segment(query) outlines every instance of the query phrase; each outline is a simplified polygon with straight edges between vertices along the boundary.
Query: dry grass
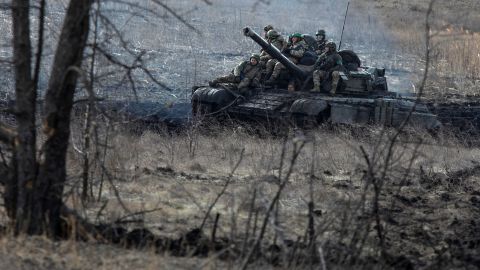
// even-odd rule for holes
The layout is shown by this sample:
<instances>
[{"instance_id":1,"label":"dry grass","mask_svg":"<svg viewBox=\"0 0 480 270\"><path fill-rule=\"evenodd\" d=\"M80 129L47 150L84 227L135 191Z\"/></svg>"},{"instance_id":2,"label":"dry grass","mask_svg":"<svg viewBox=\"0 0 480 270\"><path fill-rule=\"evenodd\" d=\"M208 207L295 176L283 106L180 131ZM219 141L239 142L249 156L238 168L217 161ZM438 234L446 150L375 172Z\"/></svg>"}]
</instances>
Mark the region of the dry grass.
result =
<instances>
[{"instance_id":1,"label":"dry grass","mask_svg":"<svg viewBox=\"0 0 480 270\"><path fill-rule=\"evenodd\" d=\"M207 209L224 185L242 150L245 149L242 161L225 193L213 209L212 214L221 213L217 236L243 239L251 207L249 203L255 191L257 196L253 210L262 218L271 199L277 191L280 157L285 141L281 138L251 135L242 128L222 128L213 133L196 131L189 134L171 135L147 131L140 135L118 130L110 134L106 166L113 176L113 185L105 183L102 199L98 202L89 202L85 209L78 201L78 193L71 194L67 199L88 218L97 222L113 222L133 212L158 209L154 212L137 215L127 219L136 221L124 224L130 228L146 226L156 234L174 237L200 225ZM402 136L402 143L396 146L392 168L388 173L388 184L381 198L382 207L395 214L384 213L385 223L390 251L404 255L416 265L429 265L441 259L455 258L455 249L449 248L447 242L454 237L469 238L471 220L477 219L473 205L468 204L480 194L477 184L479 179L476 174L451 182L448 177L457 171L476 166L480 156L480 148L463 146L450 137L432 138L426 134ZM327 257L337 259L343 247L350 245L351 235L365 230L365 219L369 214L371 194L367 193L367 201L363 199L365 183L365 160L359 148L363 146L369 154L374 154L381 129L335 129L328 131L328 126L302 135L293 136L285 142L288 151L296 140L306 140L307 144L279 201L279 211L268 228L265 242L270 243L276 237L278 243L304 237L308 219L307 203L312 189L314 196L318 239ZM0 255L4 268L82 269L91 268L119 269L137 267L143 268L188 269L193 265L208 262L203 269L224 269L225 265L214 258L201 259L181 259L145 252L130 251L97 244L66 242L53 243L41 238L13 239L8 237L0 240L3 248ZM81 160L80 155L72 149L70 153L69 165L71 178L70 185L77 191ZM372 231L367 238L366 246L360 253L361 258L378 255L378 245ZM98 190L101 170L97 170L92 176L95 194ZM401 183L411 158L415 157L411 170L406 176L407 184ZM205 227L207 235L213 226L213 219L208 219ZM414 150L420 137L425 144L420 145L418 152ZM360 263L366 268L372 268L368 261ZM192 154L191 141L197 148ZM464 262L457 261L457 266ZM365 210L358 209L363 205Z\"/></svg>"},{"instance_id":2,"label":"dry grass","mask_svg":"<svg viewBox=\"0 0 480 270\"><path fill-rule=\"evenodd\" d=\"M0 239L0 269L47 269L51 270L62 269L191 269L207 261L193 258L179 260L168 256L154 256L153 252L147 250L143 251L129 250L108 245L92 244L72 241L54 242L42 237L18 238L5 237ZM212 262L209 266L217 264L219 262Z\"/></svg>"},{"instance_id":3,"label":"dry grass","mask_svg":"<svg viewBox=\"0 0 480 270\"><path fill-rule=\"evenodd\" d=\"M69 157L69 172L68 201L88 218L97 222L113 222L133 212L158 209L154 212L133 216L138 221L125 224L130 227L147 227L157 234L175 236L200 225L206 210L222 188L244 148L242 161L225 193L213 209L212 214L221 213L218 235L240 240L245 234L245 228L251 208L262 218L278 187L281 159L282 149L291 150L295 140L307 140L306 147L299 157L286 188L279 201L279 211L267 232L266 242L297 239L304 236L308 218L307 204L312 190L316 207L319 242L330 259L349 244L352 236L359 231L366 232L366 248L361 250L361 258L377 257L379 251L374 233L366 228L372 194L365 191L365 158L360 149L362 145L369 156L379 152L379 161L385 157L385 140L379 129L343 129L326 131L326 127L287 139L268 136L255 136L241 128L224 128L211 133L192 129L188 134L172 135L146 131L141 136L118 130L109 134L105 165L112 178L110 183L97 162L90 177L97 195L101 177L105 180L101 201L82 206L78 198L81 156L72 148ZM387 175L388 182L381 199L390 252L405 256L419 267L430 267L441 259L459 268L463 262L455 256L456 249L449 246L451 239L471 239L476 227L469 227L479 216L474 204L480 195L477 174L451 179L455 172L476 166L480 156L479 147L466 147L451 137L431 138L428 134L419 133L402 137L403 142L395 146L392 169ZM198 23L207 28L206 37L189 36L183 27L174 24L160 29L159 38L174 30L174 37L163 44L169 48L155 48L159 40L145 40L148 29L130 33L130 39L143 41L144 46L166 55L162 72L168 75L167 81L175 81L180 88L206 80L214 73L221 73L241 59L245 50L257 50L256 46L237 34L246 21L253 21L257 24L271 23L239 8L226 5L219 8L225 15L217 20ZM52 243L42 238L16 239L5 237L0 239L2 264L0 268L82 269L87 268L144 268L187 269L206 261L187 258L177 259L146 252L129 251L97 244L66 242ZM430 88L435 94L460 93L479 93L480 36L475 28L453 23L458 16L436 12L436 30L441 32L434 38L435 52ZM398 1L369 1L386 17L385 24L394 40L400 56L411 54L421 57L424 50L423 35L424 1L409 2L404 5ZM290 32L300 28L313 32L319 25L306 16L282 31ZM290 9L284 9L272 23L284 23ZM224 265L213 259L205 268L224 269ZM365 38L365 32L358 31L348 41ZM189 57L179 64L177 51ZM414 61L413 70L419 71L422 61ZM73 138L78 147L80 135L74 130ZM249 204L255 191L257 197L253 209ZM202 8L191 18L196 23L200 18L194 17L208 8ZM212 228L213 220L208 219L206 232ZM327 12L341 10L342 2ZM205 10L213 17L219 10ZM372 39L383 36L381 28ZM415 151L419 137L424 142ZM178 1L179 9L188 2ZM355 31L363 26L358 22Z\"/></svg>"},{"instance_id":4,"label":"dry grass","mask_svg":"<svg viewBox=\"0 0 480 270\"><path fill-rule=\"evenodd\" d=\"M432 70L427 94L431 96L442 96L450 94L477 95L480 93L480 30L478 26L480 22L480 6L478 2L469 0L459 1L453 1L437 0L434 5L432 20L433 27L431 32L432 40ZM400 53L415 55L420 58L425 57L425 15L430 1L423 0L420 1L368 1L369 7L374 9L390 32ZM414 64L414 71L420 73L424 65L421 61Z\"/></svg>"},{"instance_id":5,"label":"dry grass","mask_svg":"<svg viewBox=\"0 0 480 270\"><path fill-rule=\"evenodd\" d=\"M249 203L255 190L257 197L255 208L259 216L264 215L269 202L277 191L280 157L284 143L283 138L265 137L261 138L244 132L244 128L225 128L212 134L198 133L194 136L182 135L166 135L147 131L140 136L123 132L112 134L107 159L108 168L117 178L114 182L123 204L117 200L114 188L107 183L101 202L90 203L86 210L86 216L95 217L99 208L104 207L98 221L112 222L132 212L158 209L154 212L134 216L142 222L128 223L132 227L145 226L157 234L175 237L200 225L206 210L223 187L242 150L246 149L242 161L225 193L213 209L212 214L221 213L218 235L238 239L244 237L250 209ZM393 216L394 224L387 223L390 248L398 254L404 254L418 265L427 265L436 261L440 253L437 249L444 245L448 235L441 234L445 229L453 232L449 224L458 219L467 224L475 215L470 206L464 205L480 191L477 186L478 176L474 175L455 183L449 182L448 177L456 171L474 167L480 156L480 149L463 146L450 137L432 138L426 134L402 137L403 142L396 146L392 168L387 177L389 181L381 198L383 207L399 212ZM374 153L381 129L341 129L329 131L315 130L297 138L305 138L308 142L280 199L278 216L274 219L277 226L267 230L267 242L272 241L275 236L281 240L294 240L304 236L308 218L307 205L311 188L309 183L312 179L316 211L322 213L316 219L320 235L320 243L329 243L325 248L328 255L341 245L347 245L356 229L364 227L347 226L363 220L359 205L365 205L367 213L371 205L363 201L365 160L359 148L363 146L370 155ZM423 231L425 222L429 222L428 229L435 235L432 246L418 242L417 231ZM375 234L368 237L368 248L362 251L362 257L377 256ZM412 170L406 175L407 184L401 182L413 157ZM69 168L79 168L74 154ZM419 138L423 138L424 144L420 145L418 152L414 150ZM193 136L196 148L193 156L190 141ZM213 225L213 218L207 221L207 234ZM285 145L289 150L293 143L290 138ZM414 203L417 199L422 197L422 203ZM94 179L98 189L98 174ZM444 200L444 193L448 193L448 201Z\"/></svg>"}]
</instances>

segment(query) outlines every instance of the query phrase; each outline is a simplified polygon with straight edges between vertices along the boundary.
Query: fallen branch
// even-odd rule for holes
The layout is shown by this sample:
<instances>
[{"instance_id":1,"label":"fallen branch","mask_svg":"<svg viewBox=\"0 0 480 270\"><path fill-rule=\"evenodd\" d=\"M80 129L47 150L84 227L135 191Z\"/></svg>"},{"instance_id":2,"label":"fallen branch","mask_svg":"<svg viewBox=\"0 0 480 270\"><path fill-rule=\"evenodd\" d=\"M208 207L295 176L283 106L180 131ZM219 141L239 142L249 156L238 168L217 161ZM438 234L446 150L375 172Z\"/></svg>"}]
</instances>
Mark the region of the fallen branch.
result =
<instances>
[{"instance_id":1,"label":"fallen branch","mask_svg":"<svg viewBox=\"0 0 480 270\"><path fill-rule=\"evenodd\" d=\"M131 220L127 220L127 219L132 217L146 214L155 212L164 209L162 208L154 208L156 209L145 210L137 212L132 213L119 218L112 223L118 224L121 223L132 222Z\"/></svg>"}]
</instances>

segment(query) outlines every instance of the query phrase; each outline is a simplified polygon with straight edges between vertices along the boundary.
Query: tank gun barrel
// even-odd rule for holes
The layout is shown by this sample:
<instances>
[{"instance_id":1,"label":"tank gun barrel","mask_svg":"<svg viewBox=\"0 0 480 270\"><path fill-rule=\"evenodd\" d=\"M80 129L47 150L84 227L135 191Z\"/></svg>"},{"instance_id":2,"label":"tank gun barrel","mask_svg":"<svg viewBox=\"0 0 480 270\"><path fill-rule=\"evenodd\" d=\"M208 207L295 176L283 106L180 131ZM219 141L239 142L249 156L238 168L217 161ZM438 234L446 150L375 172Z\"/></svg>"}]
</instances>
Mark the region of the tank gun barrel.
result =
<instances>
[{"instance_id":1,"label":"tank gun barrel","mask_svg":"<svg viewBox=\"0 0 480 270\"><path fill-rule=\"evenodd\" d=\"M304 79L309 75L297 66L284 55L274 46L270 44L266 41L253 30L247 26L243 30L244 35L251 38L255 42L261 46L269 55L277 60L285 66L289 70L295 74L298 78Z\"/></svg>"}]
</instances>

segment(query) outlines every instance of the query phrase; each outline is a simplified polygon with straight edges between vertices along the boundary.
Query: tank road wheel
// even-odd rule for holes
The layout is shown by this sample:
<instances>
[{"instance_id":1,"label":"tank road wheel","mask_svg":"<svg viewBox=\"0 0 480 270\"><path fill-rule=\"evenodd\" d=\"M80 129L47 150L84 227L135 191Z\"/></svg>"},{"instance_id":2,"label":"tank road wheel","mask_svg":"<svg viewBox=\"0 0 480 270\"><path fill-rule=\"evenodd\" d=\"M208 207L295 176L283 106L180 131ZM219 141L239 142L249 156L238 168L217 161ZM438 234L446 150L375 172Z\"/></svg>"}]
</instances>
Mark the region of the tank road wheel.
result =
<instances>
[{"instance_id":1,"label":"tank road wheel","mask_svg":"<svg viewBox=\"0 0 480 270\"><path fill-rule=\"evenodd\" d=\"M298 127L303 127L308 128L317 126L319 124L325 122L329 118L330 110L328 103L324 100L317 100L305 98L301 98L293 102L289 110L293 123Z\"/></svg>"},{"instance_id":2,"label":"tank road wheel","mask_svg":"<svg viewBox=\"0 0 480 270\"><path fill-rule=\"evenodd\" d=\"M293 114L292 117L292 123L293 123L295 127L306 129L312 129L317 127L322 124L326 123L329 119L330 113L329 109L327 109L323 111L316 115L298 114Z\"/></svg>"}]
</instances>

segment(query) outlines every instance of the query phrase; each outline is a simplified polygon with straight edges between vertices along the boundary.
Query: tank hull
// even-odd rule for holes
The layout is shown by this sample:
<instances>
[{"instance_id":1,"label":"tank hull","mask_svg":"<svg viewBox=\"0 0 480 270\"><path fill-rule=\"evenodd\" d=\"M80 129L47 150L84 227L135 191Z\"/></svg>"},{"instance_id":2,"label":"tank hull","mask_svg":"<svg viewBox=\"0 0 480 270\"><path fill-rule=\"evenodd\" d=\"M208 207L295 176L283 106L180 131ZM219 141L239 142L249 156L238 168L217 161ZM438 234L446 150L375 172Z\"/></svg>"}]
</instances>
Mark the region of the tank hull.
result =
<instances>
[{"instance_id":1,"label":"tank hull","mask_svg":"<svg viewBox=\"0 0 480 270\"><path fill-rule=\"evenodd\" d=\"M328 122L335 124L362 125L378 125L396 127L400 126L408 118L411 126L429 129L434 129L440 127L440 123L435 115L429 112L427 106L410 101L396 98L394 94L388 95L383 94L375 95L371 93L369 97L346 95L331 96L323 93L299 92L290 92L280 89L272 89L265 91L258 89L249 97L239 99L227 90L207 87L197 89L191 101L195 103L193 113L197 115L205 115L213 117L222 115L241 120L254 120L258 122L268 123L272 121L300 125L305 122L317 124ZM217 99L206 99L204 94L214 92L219 96L231 96L218 103Z\"/></svg>"}]
</instances>

